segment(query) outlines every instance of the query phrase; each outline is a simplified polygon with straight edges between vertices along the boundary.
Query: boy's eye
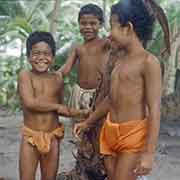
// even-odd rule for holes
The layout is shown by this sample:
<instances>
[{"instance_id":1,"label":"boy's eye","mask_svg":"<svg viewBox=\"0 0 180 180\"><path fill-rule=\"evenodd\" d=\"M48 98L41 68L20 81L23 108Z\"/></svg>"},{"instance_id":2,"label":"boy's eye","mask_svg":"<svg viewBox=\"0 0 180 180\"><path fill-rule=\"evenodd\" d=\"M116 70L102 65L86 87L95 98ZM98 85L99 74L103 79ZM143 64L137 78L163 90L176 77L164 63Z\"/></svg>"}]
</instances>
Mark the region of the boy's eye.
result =
<instances>
[{"instance_id":1,"label":"boy's eye","mask_svg":"<svg viewBox=\"0 0 180 180\"><path fill-rule=\"evenodd\" d=\"M52 55L52 53L48 51L33 51L32 53L32 57L36 57L41 55L41 54L46 57L48 57Z\"/></svg>"},{"instance_id":2,"label":"boy's eye","mask_svg":"<svg viewBox=\"0 0 180 180\"><path fill-rule=\"evenodd\" d=\"M84 21L83 20L80 24L84 26L88 23Z\"/></svg>"},{"instance_id":3,"label":"boy's eye","mask_svg":"<svg viewBox=\"0 0 180 180\"><path fill-rule=\"evenodd\" d=\"M90 24L93 26L97 24L96 22L91 22Z\"/></svg>"},{"instance_id":4,"label":"boy's eye","mask_svg":"<svg viewBox=\"0 0 180 180\"><path fill-rule=\"evenodd\" d=\"M36 51L37 52L32 52L32 56L39 56L40 54L40 52Z\"/></svg>"},{"instance_id":5,"label":"boy's eye","mask_svg":"<svg viewBox=\"0 0 180 180\"><path fill-rule=\"evenodd\" d=\"M97 22L83 22L83 20L80 24L84 26L89 26L87 25L93 26L97 25Z\"/></svg>"},{"instance_id":6,"label":"boy's eye","mask_svg":"<svg viewBox=\"0 0 180 180\"><path fill-rule=\"evenodd\" d=\"M49 52L44 52L44 56L50 56L52 54Z\"/></svg>"}]
</instances>

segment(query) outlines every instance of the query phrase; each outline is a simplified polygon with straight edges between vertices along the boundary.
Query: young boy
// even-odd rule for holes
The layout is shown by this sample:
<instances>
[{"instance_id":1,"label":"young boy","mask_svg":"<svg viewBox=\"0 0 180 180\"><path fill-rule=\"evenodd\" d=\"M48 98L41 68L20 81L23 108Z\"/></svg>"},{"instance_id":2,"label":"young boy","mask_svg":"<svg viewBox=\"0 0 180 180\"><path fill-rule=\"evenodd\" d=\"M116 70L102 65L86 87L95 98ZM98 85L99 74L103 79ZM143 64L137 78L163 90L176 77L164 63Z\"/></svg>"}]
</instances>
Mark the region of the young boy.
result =
<instances>
[{"instance_id":1,"label":"young boy","mask_svg":"<svg viewBox=\"0 0 180 180\"><path fill-rule=\"evenodd\" d=\"M49 73L49 67L53 64L56 49L54 40L51 34L47 32L34 32L28 37L26 46L27 48L27 57L32 67L31 71L24 70L20 72L18 82L18 90L21 100L23 112L24 120L24 126L22 129L22 139L20 149L20 159L19 163L20 173L20 180L32 179L31 180L35 179L35 175L38 164L40 162L41 175L41 179L46 180L55 180L58 167L59 159L59 145L60 141L63 137L64 133L64 128L62 124L58 121L58 115L71 116L83 116L87 114L87 110L77 110L61 105L63 102L63 81L61 73Z\"/></svg>"},{"instance_id":2,"label":"young boy","mask_svg":"<svg viewBox=\"0 0 180 180\"><path fill-rule=\"evenodd\" d=\"M67 75L75 63L77 66L77 75L78 80L77 84L75 84L73 88L72 93L70 100L70 105L79 109L84 108L89 108L92 103L92 99L96 92L96 89L98 85L99 81L100 74L103 70L103 65L107 57L107 52L105 48L106 40L98 38L98 33L104 21L103 15L103 11L97 5L91 4L87 4L81 8L79 14L78 19L80 32L84 39L84 44L74 47L68 58L66 63L59 70L63 75Z\"/></svg>"},{"instance_id":3,"label":"young boy","mask_svg":"<svg viewBox=\"0 0 180 180\"><path fill-rule=\"evenodd\" d=\"M143 45L146 45L152 34L154 19L146 8L142 0L121 0L120 2L112 6L110 22L111 26L111 35L113 40L120 49L125 48L125 54L118 59L116 65L111 73L110 90L109 96L105 98L103 102L98 106L95 112L91 114L87 120L75 125L74 132L77 137L81 131L86 129L91 126L106 113L108 112L107 118L101 130L100 141L100 151L104 156L104 160L108 176L108 180L136 180L138 176L147 175L151 170L153 165L156 146L159 132L160 120L161 87L161 71L159 62L153 55L144 49Z\"/></svg>"}]
</instances>

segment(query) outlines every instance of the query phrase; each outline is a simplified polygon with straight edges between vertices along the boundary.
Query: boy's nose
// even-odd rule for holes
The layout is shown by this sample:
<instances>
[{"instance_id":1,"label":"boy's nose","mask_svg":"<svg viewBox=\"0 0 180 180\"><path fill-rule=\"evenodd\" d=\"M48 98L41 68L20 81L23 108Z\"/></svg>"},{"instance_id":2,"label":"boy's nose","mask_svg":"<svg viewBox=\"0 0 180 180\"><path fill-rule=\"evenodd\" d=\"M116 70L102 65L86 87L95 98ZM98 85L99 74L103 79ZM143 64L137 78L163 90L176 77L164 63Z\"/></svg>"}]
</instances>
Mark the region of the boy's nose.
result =
<instances>
[{"instance_id":1,"label":"boy's nose","mask_svg":"<svg viewBox=\"0 0 180 180\"><path fill-rule=\"evenodd\" d=\"M93 27L90 25L90 24L86 24L86 29Z\"/></svg>"},{"instance_id":2,"label":"boy's nose","mask_svg":"<svg viewBox=\"0 0 180 180\"><path fill-rule=\"evenodd\" d=\"M44 52L43 52L39 53L39 54L38 58L41 59L45 57L46 57Z\"/></svg>"}]
</instances>

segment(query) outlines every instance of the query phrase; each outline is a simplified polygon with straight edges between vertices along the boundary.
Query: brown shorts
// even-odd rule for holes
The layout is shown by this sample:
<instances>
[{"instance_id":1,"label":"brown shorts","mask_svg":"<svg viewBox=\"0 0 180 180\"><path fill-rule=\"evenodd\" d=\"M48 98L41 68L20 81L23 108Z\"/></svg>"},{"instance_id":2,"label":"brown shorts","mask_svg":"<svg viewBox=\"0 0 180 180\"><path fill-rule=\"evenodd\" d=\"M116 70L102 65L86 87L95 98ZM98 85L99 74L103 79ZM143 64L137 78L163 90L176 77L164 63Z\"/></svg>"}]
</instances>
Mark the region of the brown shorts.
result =
<instances>
[{"instance_id":1,"label":"brown shorts","mask_svg":"<svg viewBox=\"0 0 180 180\"><path fill-rule=\"evenodd\" d=\"M48 153L50 150L51 140L53 136L54 136L60 139L63 138L64 134L64 128L63 124L60 123L59 127L58 127L54 130L51 132L46 132L33 130L25 126L22 129L22 134L28 141L32 146L36 146L39 152L42 154Z\"/></svg>"}]
</instances>

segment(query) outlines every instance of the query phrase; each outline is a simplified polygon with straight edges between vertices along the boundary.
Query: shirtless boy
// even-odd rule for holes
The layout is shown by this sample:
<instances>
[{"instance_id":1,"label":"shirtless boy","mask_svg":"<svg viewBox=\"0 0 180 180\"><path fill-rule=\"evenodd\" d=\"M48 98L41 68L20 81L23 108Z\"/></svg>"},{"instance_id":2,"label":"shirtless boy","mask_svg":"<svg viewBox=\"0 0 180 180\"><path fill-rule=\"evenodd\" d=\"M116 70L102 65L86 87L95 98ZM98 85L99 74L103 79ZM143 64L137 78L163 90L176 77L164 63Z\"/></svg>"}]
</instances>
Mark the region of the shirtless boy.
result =
<instances>
[{"instance_id":1,"label":"shirtless boy","mask_svg":"<svg viewBox=\"0 0 180 180\"><path fill-rule=\"evenodd\" d=\"M109 96L104 99L104 100L88 118L87 120L77 124L75 124L74 133L78 136L81 131L86 129L91 126L106 113L108 112L107 118L101 130L100 141L100 151L104 156L104 160L109 180L136 180L138 176L149 174L153 165L156 146L159 132L160 120L161 87L161 72L160 65L156 57L155 57L144 49L143 45L146 45L147 41L151 38L154 19L146 8L143 0L121 0L120 2L112 6L110 22L111 26L111 35L114 42L121 48L125 48L125 53L123 57L119 58L111 74L110 91Z\"/></svg>"},{"instance_id":2,"label":"shirtless boy","mask_svg":"<svg viewBox=\"0 0 180 180\"><path fill-rule=\"evenodd\" d=\"M58 121L58 115L69 116L73 116L86 115L87 111L83 110L76 110L62 105L63 101L63 81L61 73L50 73L48 68L52 65L55 54L55 43L53 38L51 34L47 32L34 32L28 37L26 47L27 45L27 56L28 60L32 67L31 71L24 70L20 72L18 82L18 89L21 100L23 112L24 120L24 126L22 129L22 139L20 149L20 162L19 160L20 178L22 180L35 180L35 176L38 163L40 163L41 177L42 180L55 180L58 167L59 159L59 145L60 141L63 137L64 131L63 125Z\"/></svg>"},{"instance_id":3,"label":"shirtless boy","mask_svg":"<svg viewBox=\"0 0 180 180\"><path fill-rule=\"evenodd\" d=\"M75 63L77 66L77 75L78 80L73 89L72 95L70 99L70 105L79 109L84 108L89 108L92 101L92 98L95 92L98 85L99 76L99 72L103 72L102 71L103 64L107 58L107 52L104 47L105 47L106 41L105 39L101 39L98 37L98 33L104 21L103 15L103 11L97 5L91 4L87 4L81 8L79 14L78 19L80 32L84 39L84 43L73 48L66 62L59 71L61 71L63 75L67 75Z\"/></svg>"}]
</instances>

